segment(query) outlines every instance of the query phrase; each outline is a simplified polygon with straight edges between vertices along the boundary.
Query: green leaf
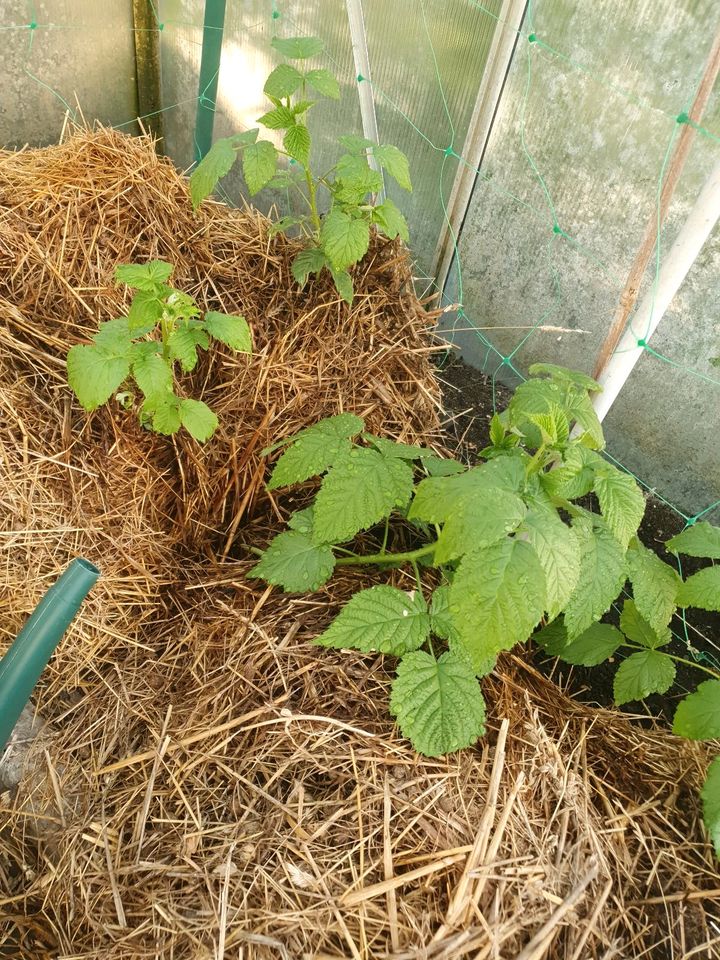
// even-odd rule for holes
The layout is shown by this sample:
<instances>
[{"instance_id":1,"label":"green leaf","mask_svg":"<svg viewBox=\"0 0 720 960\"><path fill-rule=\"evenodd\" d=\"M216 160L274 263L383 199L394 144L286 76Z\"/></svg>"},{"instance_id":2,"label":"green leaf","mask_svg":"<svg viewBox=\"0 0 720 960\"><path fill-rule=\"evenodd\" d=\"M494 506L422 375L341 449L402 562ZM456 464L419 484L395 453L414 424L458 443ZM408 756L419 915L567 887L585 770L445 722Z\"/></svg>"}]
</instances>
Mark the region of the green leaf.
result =
<instances>
[{"instance_id":1,"label":"green leaf","mask_svg":"<svg viewBox=\"0 0 720 960\"><path fill-rule=\"evenodd\" d=\"M403 657L393 683L390 706L391 713L396 716L401 733L410 740L417 751L425 756L439 756L473 745L485 732L485 708L480 687L469 664L454 651L445 652L438 660L424 651L415 651Z\"/></svg>"},{"instance_id":2,"label":"green leaf","mask_svg":"<svg viewBox=\"0 0 720 960\"><path fill-rule=\"evenodd\" d=\"M559 617L534 634L532 638L548 655L559 657L562 655L562 651L567 648L570 642L562 617Z\"/></svg>"},{"instance_id":3,"label":"green leaf","mask_svg":"<svg viewBox=\"0 0 720 960\"><path fill-rule=\"evenodd\" d=\"M703 808L703 819L716 854L720 859L720 757L716 757L709 766L705 781L701 791L701 796Z\"/></svg>"},{"instance_id":4,"label":"green leaf","mask_svg":"<svg viewBox=\"0 0 720 960\"><path fill-rule=\"evenodd\" d=\"M244 176L250 195L254 195L270 181L275 173L277 162L277 151L274 145L269 141L262 140L245 148L242 159Z\"/></svg>"},{"instance_id":5,"label":"green leaf","mask_svg":"<svg viewBox=\"0 0 720 960\"><path fill-rule=\"evenodd\" d=\"M377 146L374 142L366 138L355 135L344 135L339 137L339 142L345 149L351 153L364 152L369 148Z\"/></svg>"},{"instance_id":6,"label":"green leaf","mask_svg":"<svg viewBox=\"0 0 720 960\"><path fill-rule=\"evenodd\" d=\"M308 507L294 512L287 521L287 525L291 529L307 535L311 535L313 527L313 518L314 512L312 507Z\"/></svg>"},{"instance_id":7,"label":"green leaf","mask_svg":"<svg viewBox=\"0 0 720 960\"><path fill-rule=\"evenodd\" d=\"M309 159L311 143L311 138L307 127L303 124L296 123L288 129L284 137L283 142L285 149L289 155L300 163L305 167L309 167Z\"/></svg>"},{"instance_id":8,"label":"green leaf","mask_svg":"<svg viewBox=\"0 0 720 960\"><path fill-rule=\"evenodd\" d=\"M666 548L672 552L701 558L720 559L720 528L704 521L693 524L665 543Z\"/></svg>"},{"instance_id":9,"label":"green leaf","mask_svg":"<svg viewBox=\"0 0 720 960\"><path fill-rule=\"evenodd\" d=\"M171 333L168 339L168 349L172 359L179 361L184 372L193 370L197 362L197 346L206 349L209 345L209 337L202 327L198 325L182 324Z\"/></svg>"},{"instance_id":10,"label":"green leaf","mask_svg":"<svg viewBox=\"0 0 720 960\"><path fill-rule=\"evenodd\" d=\"M364 160L351 156L350 160L356 165L356 169L337 176L333 189L335 199L341 204L361 205L368 194L374 194L382 189L383 183L381 174L370 168Z\"/></svg>"},{"instance_id":11,"label":"green leaf","mask_svg":"<svg viewBox=\"0 0 720 960\"><path fill-rule=\"evenodd\" d=\"M244 317L236 315L228 315L219 312L211 311L205 314L204 321L205 330L213 337L237 352L252 353L252 340L249 326Z\"/></svg>"},{"instance_id":12,"label":"green leaf","mask_svg":"<svg viewBox=\"0 0 720 960\"><path fill-rule=\"evenodd\" d=\"M675 666L672 659L666 654L651 649L647 649L634 654L622 662L615 676L613 686L614 701L619 705L629 702L643 699L653 693L665 693L673 684L675 677Z\"/></svg>"},{"instance_id":13,"label":"green leaf","mask_svg":"<svg viewBox=\"0 0 720 960\"><path fill-rule=\"evenodd\" d=\"M334 269L343 270L359 261L367 251L369 244L369 227L366 221L352 218L341 210L333 209L328 214L322 223L320 235L323 249Z\"/></svg>"},{"instance_id":14,"label":"green leaf","mask_svg":"<svg viewBox=\"0 0 720 960\"><path fill-rule=\"evenodd\" d=\"M452 476L434 476L424 479L418 484L409 515L409 519L418 519L433 523L444 523L456 508L459 502L467 496L484 496L489 489L500 489L518 493L522 488L525 477L523 465L519 458L511 457L504 457Z\"/></svg>"},{"instance_id":15,"label":"green leaf","mask_svg":"<svg viewBox=\"0 0 720 960\"><path fill-rule=\"evenodd\" d=\"M315 37L304 37L283 38L276 37L272 39L271 46L281 54L289 59L302 60L317 56L323 52L325 45L322 39Z\"/></svg>"},{"instance_id":16,"label":"green leaf","mask_svg":"<svg viewBox=\"0 0 720 960\"><path fill-rule=\"evenodd\" d=\"M318 102L314 100L302 100L294 103L291 107L292 114L296 118L307 112L307 111ZM307 81L307 74L306 79Z\"/></svg>"},{"instance_id":17,"label":"green leaf","mask_svg":"<svg viewBox=\"0 0 720 960\"><path fill-rule=\"evenodd\" d=\"M620 620L620 628L628 639L650 649L655 649L669 643L671 639L670 629L666 624L660 632L655 631L651 625L640 614L635 603L629 599L624 602Z\"/></svg>"},{"instance_id":18,"label":"green leaf","mask_svg":"<svg viewBox=\"0 0 720 960\"><path fill-rule=\"evenodd\" d=\"M282 129L286 129L295 125L296 120L294 111L284 106L279 106L261 116L257 122L269 129L275 130Z\"/></svg>"},{"instance_id":19,"label":"green leaf","mask_svg":"<svg viewBox=\"0 0 720 960\"><path fill-rule=\"evenodd\" d=\"M202 158L190 177L190 191L193 208L196 209L205 198L212 194L219 180L229 173L237 157L237 152L231 138L225 138L216 141L211 147L207 154Z\"/></svg>"},{"instance_id":20,"label":"green leaf","mask_svg":"<svg viewBox=\"0 0 720 960\"><path fill-rule=\"evenodd\" d=\"M601 520L597 519L594 524L587 519L573 521L573 527L579 539L581 553L580 572L576 588L565 606L565 622L570 638L577 637L605 613L621 591L626 579L625 551Z\"/></svg>"},{"instance_id":21,"label":"green leaf","mask_svg":"<svg viewBox=\"0 0 720 960\"><path fill-rule=\"evenodd\" d=\"M629 574L636 606L639 613L650 625L657 634L661 635L675 612L677 595L681 579L676 571L636 539L627 553Z\"/></svg>"},{"instance_id":22,"label":"green leaf","mask_svg":"<svg viewBox=\"0 0 720 960\"><path fill-rule=\"evenodd\" d=\"M352 278L347 271L340 271L329 268L336 288L341 297L348 305L352 305L354 294L354 288Z\"/></svg>"},{"instance_id":23,"label":"green leaf","mask_svg":"<svg viewBox=\"0 0 720 960\"><path fill-rule=\"evenodd\" d=\"M622 644L624 640L622 633L615 627L609 624L595 623L579 636L563 645L558 642L554 644L545 646L546 652L558 657L567 663L589 667L598 665L611 657Z\"/></svg>"},{"instance_id":24,"label":"green leaf","mask_svg":"<svg viewBox=\"0 0 720 960\"><path fill-rule=\"evenodd\" d=\"M480 661L527 639L541 618L546 605L546 590L545 575L536 553L527 542L515 539L505 539L490 546L465 554L454 577L450 590L450 612L463 646L475 665Z\"/></svg>"},{"instance_id":25,"label":"green leaf","mask_svg":"<svg viewBox=\"0 0 720 960\"><path fill-rule=\"evenodd\" d=\"M673 733L691 740L708 740L720 738L720 680L708 680L698 685L694 693L687 696L678 704L673 723Z\"/></svg>"},{"instance_id":26,"label":"green leaf","mask_svg":"<svg viewBox=\"0 0 720 960\"><path fill-rule=\"evenodd\" d=\"M542 483L545 489L552 495L572 500L581 498L591 491L595 482L595 467L602 463L601 458L594 452L578 444L568 446L564 453L562 462L555 468L542 475Z\"/></svg>"},{"instance_id":27,"label":"green leaf","mask_svg":"<svg viewBox=\"0 0 720 960\"><path fill-rule=\"evenodd\" d=\"M441 639L458 641L459 637L451 617L449 605L450 595L450 587L447 583L435 588L431 599L430 616L431 632Z\"/></svg>"},{"instance_id":28,"label":"green leaf","mask_svg":"<svg viewBox=\"0 0 720 960\"><path fill-rule=\"evenodd\" d=\"M130 354L131 348L131 335L128 317L122 317L101 323L93 339L94 344L118 356L125 356Z\"/></svg>"},{"instance_id":29,"label":"green leaf","mask_svg":"<svg viewBox=\"0 0 720 960\"><path fill-rule=\"evenodd\" d=\"M160 320L165 309L165 304L158 294L157 289L149 291L140 290L134 295L128 314L128 329L133 336L141 336L152 331Z\"/></svg>"},{"instance_id":30,"label":"green leaf","mask_svg":"<svg viewBox=\"0 0 720 960\"><path fill-rule=\"evenodd\" d=\"M199 442L204 442L210 438L218 426L218 419L214 412L202 401L191 399L181 399L179 405L179 415L182 426Z\"/></svg>"},{"instance_id":31,"label":"green leaf","mask_svg":"<svg viewBox=\"0 0 720 960\"><path fill-rule=\"evenodd\" d=\"M179 407L179 398L173 394L169 393L164 395L157 395L148 398L143 406L143 412L151 415L153 431L165 435L172 435L180 429L181 423Z\"/></svg>"},{"instance_id":32,"label":"green leaf","mask_svg":"<svg viewBox=\"0 0 720 960\"><path fill-rule=\"evenodd\" d=\"M591 401L586 392L577 389L570 384L565 393L565 408L571 420L574 419L585 431L580 440L594 449L604 449L605 443L602 427Z\"/></svg>"},{"instance_id":33,"label":"green leaf","mask_svg":"<svg viewBox=\"0 0 720 960\"><path fill-rule=\"evenodd\" d=\"M455 460L432 455L425 458L423 462L423 466L431 477L442 477L455 475L465 473L467 469L465 465Z\"/></svg>"},{"instance_id":34,"label":"green leaf","mask_svg":"<svg viewBox=\"0 0 720 960\"><path fill-rule=\"evenodd\" d=\"M129 264L115 266L115 278L118 283L123 283L131 288L148 291L155 291L157 287L165 284L172 274L174 267L165 261L154 260L144 264Z\"/></svg>"},{"instance_id":35,"label":"green leaf","mask_svg":"<svg viewBox=\"0 0 720 960\"><path fill-rule=\"evenodd\" d=\"M269 234L271 237L281 233L287 232L293 227L306 222L308 218L303 216L285 216L270 224L269 229ZM269 185L272 186L272 180Z\"/></svg>"},{"instance_id":36,"label":"green leaf","mask_svg":"<svg viewBox=\"0 0 720 960\"><path fill-rule=\"evenodd\" d=\"M546 610L550 620L554 620L564 608L575 590L580 574L581 549L576 533L561 520L554 508L534 506L527 514L520 529L522 534L526 534L530 544L534 548L545 574L547 587Z\"/></svg>"},{"instance_id":37,"label":"green leaf","mask_svg":"<svg viewBox=\"0 0 720 960\"><path fill-rule=\"evenodd\" d=\"M394 507L403 506L411 496L413 481L412 469L400 460L390 461L374 450L363 448L354 448L336 461L324 478L315 501L314 536L316 542L339 543L350 540L361 530L369 528L391 512Z\"/></svg>"},{"instance_id":38,"label":"green leaf","mask_svg":"<svg viewBox=\"0 0 720 960\"><path fill-rule=\"evenodd\" d=\"M145 397L151 397L168 392L172 392L173 384L173 373L169 362L156 352L144 351L132 363L132 373L137 384Z\"/></svg>"},{"instance_id":39,"label":"green leaf","mask_svg":"<svg viewBox=\"0 0 720 960\"><path fill-rule=\"evenodd\" d=\"M350 438L359 434L364 428L364 420L352 414L340 414L325 419L302 431L290 440L292 444L283 454L274 467L268 486L270 490L296 483L301 483L310 478L321 473L350 451L352 447Z\"/></svg>"},{"instance_id":40,"label":"green leaf","mask_svg":"<svg viewBox=\"0 0 720 960\"><path fill-rule=\"evenodd\" d=\"M627 547L630 540L636 533L645 511L645 499L640 489L632 477L609 464L605 463L595 471L594 490L597 496L603 516L613 534L623 547Z\"/></svg>"},{"instance_id":41,"label":"green leaf","mask_svg":"<svg viewBox=\"0 0 720 960\"><path fill-rule=\"evenodd\" d=\"M567 383L572 384L590 392L599 392L603 389L598 382L582 373L557 365L549 363L537 363L530 366L529 372L532 377L536 377L546 375L552 379L561 383Z\"/></svg>"},{"instance_id":42,"label":"green leaf","mask_svg":"<svg viewBox=\"0 0 720 960\"><path fill-rule=\"evenodd\" d=\"M469 551L488 546L504 538L519 526L526 514L525 504L515 493L491 487L480 496L471 495L461 498L443 526L435 554L435 563L441 565L459 558Z\"/></svg>"},{"instance_id":43,"label":"green leaf","mask_svg":"<svg viewBox=\"0 0 720 960\"><path fill-rule=\"evenodd\" d=\"M328 647L356 649L365 652L379 652L399 656L419 648L427 640L430 630L430 620L425 602L421 594L417 593L413 596L391 586L380 585L357 592L344 607L328 629L316 639L315 644Z\"/></svg>"},{"instance_id":44,"label":"green leaf","mask_svg":"<svg viewBox=\"0 0 720 960\"><path fill-rule=\"evenodd\" d=\"M392 240L399 235L404 242L409 242L409 233L406 221L402 213L390 199L386 199L383 203L375 206L372 212L372 221L377 224L382 231Z\"/></svg>"},{"instance_id":45,"label":"green leaf","mask_svg":"<svg viewBox=\"0 0 720 960\"><path fill-rule=\"evenodd\" d=\"M396 181L400 187L407 191L412 191L412 184L410 178L408 158L396 146L390 145L380 145L373 148L373 153L380 166L384 168Z\"/></svg>"},{"instance_id":46,"label":"green leaf","mask_svg":"<svg viewBox=\"0 0 720 960\"><path fill-rule=\"evenodd\" d=\"M130 367L129 358L105 347L94 345L78 345L71 348L67 356L67 368L68 382L84 409L92 411L107 401L128 376Z\"/></svg>"},{"instance_id":47,"label":"green leaf","mask_svg":"<svg viewBox=\"0 0 720 960\"><path fill-rule=\"evenodd\" d=\"M291 271L296 282L302 287L305 285L310 274L314 274L320 271L327 263L327 259L323 251L315 247L309 247L300 251L293 260L291 267Z\"/></svg>"},{"instance_id":48,"label":"green leaf","mask_svg":"<svg viewBox=\"0 0 720 960\"><path fill-rule=\"evenodd\" d=\"M333 572L335 564L335 559L329 545L315 545L306 533L294 530L279 534L274 538L258 563L249 571L248 576L261 578L271 584L281 586L285 592L315 591L329 579Z\"/></svg>"},{"instance_id":49,"label":"green leaf","mask_svg":"<svg viewBox=\"0 0 720 960\"><path fill-rule=\"evenodd\" d=\"M677 600L679 606L684 607L692 606L700 609L712 611L720 611L720 565L708 567L699 571L680 584L678 591Z\"/></svg>"},{"instance_id":50,"label":"green leaf","mask_svg":"<svg viewBox=\"0 0 720 960\"><path fill-rule=\"evenodd\" d=\"M300 87L303 78L301 73L294 67L288 64L280 64L271 72L266 81L263 89L265 94L272 99L283 99L290 96Z\"/></svg>"},{"instance_id":51,"label":"green leaf","mask_svg":"<svg viewBox=\"0 0 720 960\"><path fill-rule=\"evenodd\" d=\"M337 80L327 69L316 69L307 72L305 79L307 83L315 90L323 96L333 99L340 99L340 88Z\"/></svg>"},{"instance_id":52,"label":"green leaf","mask_svg":"<svg viewBox=\"0 0 720 960\"><path fill-rule=\"evenodd\" d=\"M505 438L506 431L498 414L494 413L490 422L489 433L490 441L493 446L500 446Z\"/></svg>"},{"instance_id":53,"label":"green leaf","mask_svg":"<svg viewBox=\"0 0 720 960\"><path fill-rule=\"evenodd\" d=\"M385 457L415 461L414 460L432 457L432 451L427 448L416 445L410 445L390 440L367 433L365 433L362 438L374 447Z\"/></svg>"}]
</instances>

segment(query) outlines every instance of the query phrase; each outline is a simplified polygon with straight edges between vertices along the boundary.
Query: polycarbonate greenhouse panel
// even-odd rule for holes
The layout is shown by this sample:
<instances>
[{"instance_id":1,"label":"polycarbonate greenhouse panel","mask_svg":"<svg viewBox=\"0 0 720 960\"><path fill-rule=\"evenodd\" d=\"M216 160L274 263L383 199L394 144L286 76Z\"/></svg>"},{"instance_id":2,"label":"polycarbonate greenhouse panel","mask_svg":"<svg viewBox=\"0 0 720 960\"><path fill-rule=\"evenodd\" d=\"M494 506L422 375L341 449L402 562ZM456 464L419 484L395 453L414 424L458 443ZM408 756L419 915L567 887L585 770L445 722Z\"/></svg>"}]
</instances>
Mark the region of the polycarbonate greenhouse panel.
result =
<instances>
[{"instance_id":1,"label":"polycarbonate greenhouse panel","mask_svg":"<svg viewBox=\"0 0 720 960\"><path fill-rule=\"evenodd\" d=\"M366 0L363 4L374 101L381 141L397 145L409 155L414 191L409 195L388 182L388 194L400 205L410 223L411 245L420 272L428 272L443 219L440 180L444 175L446 191L451 187L454 170L448 170L446 147L460 149L472 112L494 28L492 17L478 17L468 0L397 0ZM344 133L362 134L358 82L354 61L345 2L330 0L273 4L264 0L228 1L219 80L215 133L216 137L253 126L269 105L262 92L265 79L278 60L270 46L272 36L317 35L326 41L326 51L320 63L337 74L343 95L338 103L326 101L309 113L314 165L320 172L330 167L338 157L337 137ZM167 151L182 167L189 167L195 159L194 128L202 40L203 4L200 0L162 0L159 14L165 25L161 40L164 104L179 104L165 114ZM286 214L293 204L290 198L265 190L253 201L265 211L274 203ZM233 172L222 185L229 200L237 203L245 194L241 176ZM267 130L262 135L280 142L279 135ZM491 0L489 10L499 8L499 0Z\"/></svg>"},{"instance_id":2,"label":"polycarbonate greenhouse panel","mask_svg":"<svg viewBox=\"0 0 720 960\"><path fill-rule=\"evenodd\" d=\"M92 121L96 118L109 125L117 125L131 133L136 132L137 98L135 80L135 51L131 2L100 3L95 0L40 0L31 4L25 0L1 0L0 5L0 34L2 38L2 56L0 63L0 146L13 147L25 145L42 146L58 141L67 114Z\"/></svg>"},{"instance_id":3,"label":"polycarbonate greenhouse panel","mask_svg":"<svg viewBox=\"0 0 720 960\"><path fill-rule=\"evenodd\" d=\"M681 129L675 118L690 107L718 24L715 0L668 0L654 4L618 4L613 0L539 0L526 20L466 217L444 302L462 302L463 313L448 315L444 325L457 331L452 338L468 361L512 384L517 382L505 357L523 374L533 362L545 360L591 372L643 234L656 206L661 171ZM654 353L646 352L606 419L609 450L630 469L684 512L694 514L720 498L720 369L710 362L720 351L720 231L716 228L649 344ZM669 211L661 239L661 258L668 250L720 152L720 98L717 84ZM655 270L654 257L640 296L650 287Z\"/></svg>"}]
</instances>

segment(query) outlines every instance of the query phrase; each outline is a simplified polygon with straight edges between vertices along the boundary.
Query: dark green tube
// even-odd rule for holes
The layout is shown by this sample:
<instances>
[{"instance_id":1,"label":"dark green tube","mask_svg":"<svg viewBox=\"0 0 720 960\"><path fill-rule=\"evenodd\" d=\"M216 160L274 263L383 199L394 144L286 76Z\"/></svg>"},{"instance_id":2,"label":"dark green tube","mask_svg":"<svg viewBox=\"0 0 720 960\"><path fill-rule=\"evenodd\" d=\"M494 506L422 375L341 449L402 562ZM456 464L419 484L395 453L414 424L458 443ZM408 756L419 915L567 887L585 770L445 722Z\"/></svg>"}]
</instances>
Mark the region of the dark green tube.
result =
<instances>
[{"instance_id":1,"label":"dark green tube","mask_svg":"<svg viewBox=\"0 0 720 960\"><path fill-rule=\"evenodd\" d=\"M226 0L206 0L205 5L203 34L195 134L196 160L201 160L210 149L212 142L224 28Z\"/></svg>"},{"instance_id":2,"label":"dark green tube","mask_svg":"<svg viewBox=\"0 0 720 960\"><path fill-rule=\"evenodd\" d=\"M21 630L16 639L0 663L0 750L4 747L41 674L68 626L78 611L82 602L98 578L100 571L85 559L75 559L45 594Z\"/></svg>"}]
</instances>

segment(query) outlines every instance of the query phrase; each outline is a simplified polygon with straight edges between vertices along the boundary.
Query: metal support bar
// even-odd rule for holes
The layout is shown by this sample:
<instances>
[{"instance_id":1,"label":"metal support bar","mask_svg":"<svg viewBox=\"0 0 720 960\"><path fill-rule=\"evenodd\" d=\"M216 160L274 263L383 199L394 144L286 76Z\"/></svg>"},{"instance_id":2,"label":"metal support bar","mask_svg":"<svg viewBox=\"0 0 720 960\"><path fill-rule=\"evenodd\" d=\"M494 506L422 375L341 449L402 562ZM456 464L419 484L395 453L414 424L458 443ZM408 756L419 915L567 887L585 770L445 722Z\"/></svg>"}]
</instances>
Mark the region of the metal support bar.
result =
<instances>
[{"instance_id":1,"label":"metal support bar","mask_svg":"<svg viewBox=\"0 0 720 960\"><path fill-rule=\"evenodd\" d=\"M362 0L346 0L346 6L356 74L363 131L365 138L379 144L379 136L371 80L371 74L366 32L362 4ZM368 162L371 167L382 175L382 170L374 157L368 156ZM378 196L380 203L384 198L385 192L383 187Z\"/></svg>"},{"instance_id":2,"label":"metal support bar","mask_svg":"<svg viewBox=\"0 0 720 960\"><path fill-rule=\"evenodd\" d=\"M156 150L160 153L164 152L162 146L164 127L162 107L160 37L159 26L151 0L132 0L136 73L137 100L138 118L142 125L156 140Z\"/></svg>"},{"instance_id":3,"label":"metal support bar","mask_svg":"<svg viewBox=\"0 0 720 960\"><path fill-rule=\"evenodd\" d=\"M195 136L196 160L201 160L208 152L212 144L218 85L224 30L226 0L206 0L205 5L202 47L198 92L198 102L196 115Z\"/></svg>"}]
</instances>

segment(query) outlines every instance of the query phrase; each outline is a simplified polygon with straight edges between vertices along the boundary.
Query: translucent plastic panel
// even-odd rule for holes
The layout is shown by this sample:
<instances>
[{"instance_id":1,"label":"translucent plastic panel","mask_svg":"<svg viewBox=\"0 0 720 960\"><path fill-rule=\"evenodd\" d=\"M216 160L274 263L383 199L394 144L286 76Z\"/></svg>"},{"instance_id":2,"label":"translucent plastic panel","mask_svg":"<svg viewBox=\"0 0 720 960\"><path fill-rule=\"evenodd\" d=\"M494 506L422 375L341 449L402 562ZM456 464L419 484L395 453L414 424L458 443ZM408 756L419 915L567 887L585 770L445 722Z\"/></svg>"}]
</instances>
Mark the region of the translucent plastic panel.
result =
<instances>
[{"instance_id":1,"label":"translucent plastic panel","mask_svg":"<svg viewBox=\"0 0 720 960\"><path fill-rule=\"evenodd\" d=\"M67 112L90 121L97 119L109 125L121 125L129 132L137 132L134 120L137 110L132 2L99 3L95 0L41 0L32 4L22 0L4 0L0 4L0 36L2 40L2 57L0 61L0 140L1 146L46 145L58 141Z\"/></svg>"},{"instance_id":2,"label":"translucent plastic panel","mask_svg":"<svg viewBox=\"0 0 720 960\"><path fill-rule=\"evenodd\" d=\"M446 318L466 359L512 383L512 365L523 374L534 360L548 360L591 372L646 226L656 207L659 179L681 129L676 119L691 103L718 23L715 0L668 0L655 4L618 4L613 0L539 0L524 26L459 243L459 252L446 293L446 303L462 302L463 312ZM682 510L693 514L720 497L720 371L709 360L720 353L720 240L716 229L649 345L662 356L645 355L606 421L610 451ZM720 157L720 97L716 88L693 146L663 230L659 257L666 254L709 172ZM640 296L651 287L655 263L648 271Z\"/></svg>"}]
</instances>

